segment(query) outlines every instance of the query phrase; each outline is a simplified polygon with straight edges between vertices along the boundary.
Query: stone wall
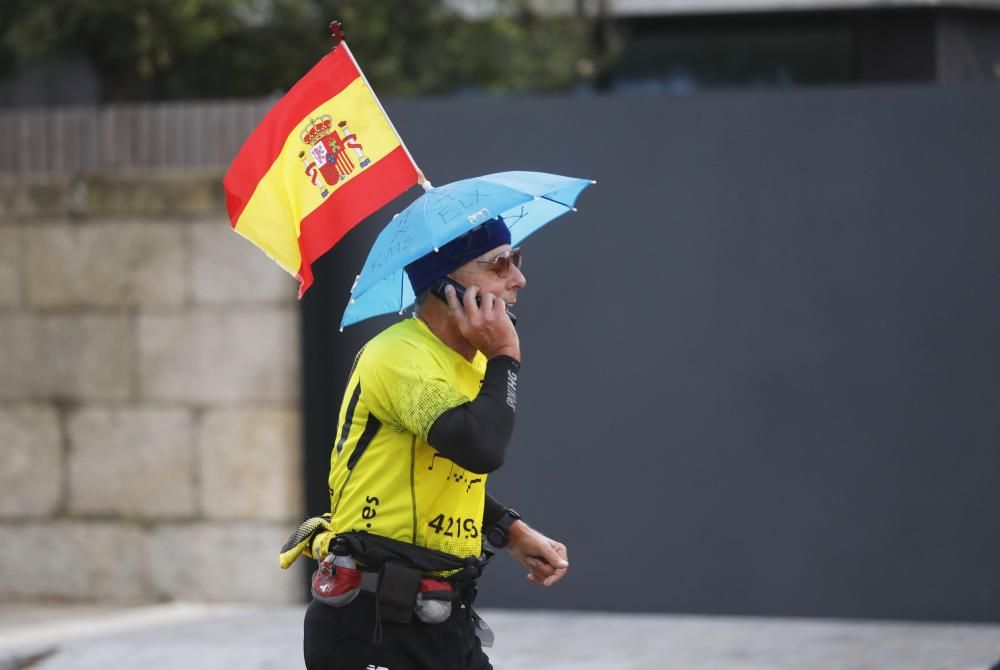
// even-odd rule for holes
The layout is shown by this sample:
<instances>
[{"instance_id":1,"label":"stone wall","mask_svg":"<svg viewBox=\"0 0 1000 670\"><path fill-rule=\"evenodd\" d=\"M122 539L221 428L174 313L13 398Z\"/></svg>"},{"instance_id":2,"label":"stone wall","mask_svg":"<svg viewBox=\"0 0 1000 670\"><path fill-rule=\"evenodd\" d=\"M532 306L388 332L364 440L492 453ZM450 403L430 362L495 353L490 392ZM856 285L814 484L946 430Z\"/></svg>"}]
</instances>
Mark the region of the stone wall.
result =
<instances>
[{"instance_id":1,"label":"stone wall","mask_svg":"<svg viewBox=\"0 0 1000 670\"><path fill-rule=\"evenodd\" d=\"M94 177L0 177L0 600L146 601L178 599L280 602L299 598L301 577L278 569L277 552L302 515L299 389L299 343L296 282L228 226L219 174L176 173Z\"/></svg>"}]
</instances>

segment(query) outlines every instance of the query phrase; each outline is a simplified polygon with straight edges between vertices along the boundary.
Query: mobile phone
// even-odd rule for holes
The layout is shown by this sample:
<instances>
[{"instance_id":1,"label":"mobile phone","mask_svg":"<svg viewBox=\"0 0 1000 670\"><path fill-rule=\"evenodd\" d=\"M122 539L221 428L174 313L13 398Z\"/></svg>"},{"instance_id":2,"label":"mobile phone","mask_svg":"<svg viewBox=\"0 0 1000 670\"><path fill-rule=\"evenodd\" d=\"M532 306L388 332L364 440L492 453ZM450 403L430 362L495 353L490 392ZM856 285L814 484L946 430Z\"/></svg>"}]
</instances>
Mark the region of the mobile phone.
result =
<instances>
[{"instance_id":1,"label":"mobile phone","mask_svg":"<svg viewBox=\"0 0 1000 670\"><path fill-rule=\"evenodd\" d=\"M431 293L446 304L449 304L445 292L445 287L449 285L453 286L455 290L457 299L460 303L464 301L465 288L462 284L447 276L433 282L430 287ZM513 312L507 309L507 314L511 320L512 324L516 326L517 319ZM477 294L476 301L477 305L481 304L480 298Z\"/></svg>"}]
</instances>

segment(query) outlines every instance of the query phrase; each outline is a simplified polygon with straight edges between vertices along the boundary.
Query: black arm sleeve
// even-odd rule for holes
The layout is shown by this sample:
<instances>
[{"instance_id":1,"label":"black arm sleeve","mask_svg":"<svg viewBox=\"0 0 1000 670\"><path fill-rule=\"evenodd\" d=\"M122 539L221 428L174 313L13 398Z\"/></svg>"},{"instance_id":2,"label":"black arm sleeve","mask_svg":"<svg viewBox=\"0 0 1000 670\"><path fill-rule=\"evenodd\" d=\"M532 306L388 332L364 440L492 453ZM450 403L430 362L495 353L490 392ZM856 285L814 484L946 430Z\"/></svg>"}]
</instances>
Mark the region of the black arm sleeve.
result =
<instances>
[{"instance_id":1,"label":"black arm sleeve","mask_svg":"<svg viewBox=\"0 0 1000 670\"><path fill-rule=\"evenodd\" d=\"M441 454L467 470L477 474L484 474L497 470L503 463L506 449L512 435L515 417L517 380L520 367L518 361L508 356L497 356L488 361L480 392L474 400L445 411L434 422L428 434L428 443Z\"/></svg>"},{"instance_id":2,"label":"black arm sleeve","mask_svg":"<svg viewBox=\"0 0 1000 670\"><path fill-rule=\"evenodd\" d=\"M506 509L504 505L487 493L485 497L483 519L483 528L489 528L497 522L503 514Z\"/></svg>"}]
</instances>

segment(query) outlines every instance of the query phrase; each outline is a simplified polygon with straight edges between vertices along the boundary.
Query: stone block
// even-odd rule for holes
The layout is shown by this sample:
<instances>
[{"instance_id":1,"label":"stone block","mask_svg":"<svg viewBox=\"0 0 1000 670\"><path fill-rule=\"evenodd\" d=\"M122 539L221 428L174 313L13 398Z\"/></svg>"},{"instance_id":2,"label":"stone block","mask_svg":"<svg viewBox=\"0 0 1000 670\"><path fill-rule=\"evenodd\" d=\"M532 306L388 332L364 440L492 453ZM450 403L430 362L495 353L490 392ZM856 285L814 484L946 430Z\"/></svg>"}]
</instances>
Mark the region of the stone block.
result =
<instances>
[{"instance_id":1,"label":"stone block","mask_svg":"<svg viewBox=\"0 0 1000 670\"><path fill-rule=\"evenodd\" d=\"M0 223L7 221L18 221L59 216L64 216L72 204L72 194L74 190L73 180L68 175L35 175L5 174L0 176Z\"/></svg>"},{"instance_id":2,"label":"stone block","mask_svg":"<svg viewBox=\"0 0 1000 670\"><path fill-rule=\"evenodd\" d=\"M0 227L0 307L13 306L19 305L22 300L22 254L21 247L22 231L20 227Z\"/></svg>"},{"instance_id":3,"label":"stone block","mask_svg":"<svg viewBox=\"0 0 1000 670\"><path fill-rule=\"evenodd\" d=\"M1 406L0 411L0 517L17 518L53 515L57 510L61 501L63 478L62 440L58 414L54 409L38 406Z\"/></svg>"},{"instance_id":4,"label":"stone block","mask_svg":"<svg viewBox=\"0 0 1000 670\"><path fill-rule=\"evenodd\" d=\"M125 400L131 396L134 354L133 329L128 317L115 315L44 316L15 313L0 313L0 399L61 399L74 401L91 400Z\"/></svg>"},{"instance_id":5,"label":"stone block","mask_svg":"<svg viewBox=\"0 0 1000 670\"><path fill-rule=\"evenodd\" d=\"M140 391L143 398L208 404L240 402L293 403L299 396L299 322L294 307L245 309L238 311L195 312L177 315L140 314L138 330L140 364Z\"/></svg>"},{"instance_id":6,"label":"stone block","mask_svg":"<svg viewBox=\"0 0 1000 670\"><path fill-rule=\"evenodd\" d=\"M152 534L150 549L153 584L159 598L184 600L271 603L301 602L303 595L302 570L306 569L307 560L298 561L290 570L281 570L278 564L278 555L281 547L294 529L294 525L255 523L202 523L159 526Z\"/></svg>"},{"instance_id":7,"label":"stone block","mask_svg":"<svg viewBox=\"0 0 1000 670\"><path fill-rule=\"evenodd\" d=\"M184 244L184 224L161 222L138 222L140 223L38 224L26 229L26 279L28 299L31 304L44 307L63 306L173 305L183 303L188 271L186 266Z\"/></svg>"},{"instance_id":8,"label":"stone block","mask_svg":"<svg viewBox=\"0 0 1000 670\"><path fill-rule=\"evenodd\" d=\"M193 420L188 409L118 409L88 408L71 413L67 429L70 443L68 509L74 515L110 515L121 518L164 519L190 518L198 508L195 484L195 449Z\"/></svg>"},{"instance_id":9,"label":"stone block","mask_svg":"<svg viewBox=\"0 0 1000 670\"><path fill-rule=\"evenodd\" d=\"M214 169L175 169L132 170L128 175L108 173L90 176L76 189L84 191L76 199L78 211L90 217L125 215L147 218L164 217L184 217L211 214L225 214L225 197L221 182L223 175Z\"/></svg>"},{"instance_id":10,"label":"stone block","mask_svg":"<svg viewBox=\"0 0 1000 670\"><path fill-rule=\"evenodd\" d=\"M151 599L146 533L130 524L111 522L60 521L14 525L0 524L0 602L14 600L54 600L117 602L137 602Z\"/></svg>"},{"instance_id":11,"label":"stone block","mask_svg":"<svg viewBox=\"0 0 1000 670\"><path fill-rule=\"evenodd\" d=\"M221 183L223 175L218 169L173 168L94 173L85 175L35 174L0 175L0 226L7 220L20 222L49 220L70 215L78 219L137 218L186 218L194 216L225 215L225 198Z\"/></svg>"},{"instance_id":12,"label":"stone block","mask_svg":"<svg viewBox=\"0 0 1000 670\"><path fill-rule=\"evenodd\" d=\"M192 294L196 302L208 304L225 304L253 302L275 302L294 303L299 283L246 239L234 232L227 221L221 217L218 221L193 224L188 229L192 261L191 268Z\"/></svg>"},{"instance_id":13,"label":"stone block","mask_svg":"<svg viewBox=\"0 0 1000 670\"><path fill-rule=\"evenodd\" d=\"M246 519L297 522L301 520L304 497L301 466L300 417L297 410L249 409L245 410L215 410L204 414L198 433L201 509L204 516L213 519Z\"/></svg>"}]
</instances>

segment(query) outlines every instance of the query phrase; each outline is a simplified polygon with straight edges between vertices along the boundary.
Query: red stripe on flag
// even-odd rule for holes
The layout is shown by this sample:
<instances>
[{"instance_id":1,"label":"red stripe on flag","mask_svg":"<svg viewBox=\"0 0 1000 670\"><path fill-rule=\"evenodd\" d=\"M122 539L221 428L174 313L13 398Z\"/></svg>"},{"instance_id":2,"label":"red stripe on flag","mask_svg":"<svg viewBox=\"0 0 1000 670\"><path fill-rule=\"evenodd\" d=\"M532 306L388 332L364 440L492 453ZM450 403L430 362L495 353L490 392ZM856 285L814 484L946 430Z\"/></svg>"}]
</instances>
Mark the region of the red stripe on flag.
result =
<instances>
[{"instance_id":1,"label":"red stripe on flag","mask_svg":"<svg viewBox=\"0 0 1000 670\"><path fill-rule=\"evenodd\" d=\"M417 171L404 149L400 146L345 183L332 194L318 207L302 220L299 239L302 262L297 276L301 283L299 293L300 298L313 282L311 264L334 245L353 227L417 182Z\"/></svg>"},{"instance_id":2,"label":"red stripe on flag","mask_svg":"<svg viewBox=\"0 0 1000 670\"><path fill-rule=\"evenodd\" d=\"M236 227L237 220L256 189L257 185L274 163L290 134L299 132L299 128L308 120L307 116L323 103L339 94L361 74L344 49L337 49L324 57L291 88L286 95L275 104L239 150L224 178L224 186L226 193L226 203L232 227Z\"/></svg>"}]
</instances>

